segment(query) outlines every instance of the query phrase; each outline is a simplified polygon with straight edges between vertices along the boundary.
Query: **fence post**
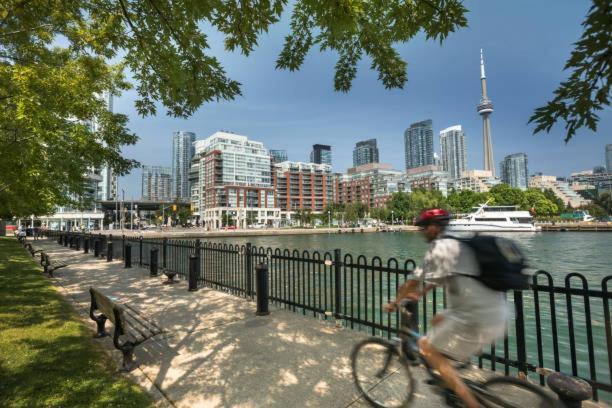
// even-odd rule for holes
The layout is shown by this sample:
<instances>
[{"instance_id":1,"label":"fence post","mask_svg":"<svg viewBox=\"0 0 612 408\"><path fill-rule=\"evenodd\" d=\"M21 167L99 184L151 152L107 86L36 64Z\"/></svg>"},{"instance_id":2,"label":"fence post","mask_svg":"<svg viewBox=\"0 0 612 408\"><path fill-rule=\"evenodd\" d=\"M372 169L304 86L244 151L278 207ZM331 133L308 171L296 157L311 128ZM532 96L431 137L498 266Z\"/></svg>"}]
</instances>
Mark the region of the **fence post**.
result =
<instances>
[{"instance_id":1,"label":"fence post","mask_svg":"<svg viewBox=\"0 0 612 408\"><path fill-rule=\"evenodd\" d=\"M122 256L125 260L125 236L123 233L122 238Z\"/></svg>"},{"instance_id":2,"label":"fence post","mask_svg":"<svg viewBox=\"0 0 612 408\"><path fill-rule=\"evenodd\" d=\"M99 257L100 251L100 240L98 239L97 238L94 242L94 255L96 258Z\"/></svg>"},{"instance_id":3,"label":"fence post","mask_svg":"<svg viewBox=\"0 0 612 408\"><path fill-rule=\"evenodd\" d=\"M515 320L516 341L519 375L522 373L526 376L528 375L527 362L526 349L524 320L523 299L523 295L522 291L514 291Z\"/></svg>"},{"instance_id":4,"label":"fence post","mask_svg":"<svg viewBox=\"0 0 612 408\"><path fill-rule=\"evenodd\" d=\"M88 238L84 240L83 245L84 254L90 253L89 252L89 238Z\"/></svg>"},{"instance_id":5,"label":"fence post","mask_svg":"<svg viewBox=\"0 0 612 408\"><path fill-rule=\"evenodd\" d=\"M107 262L111 262L113 259L113 248L112 235L111 238L107 244Z\"/></svg>"},{"instance_id":6,"label":"fence post","mask_svg":"<svg viewBox=\"0 0 612 408\"><path fill-rule=\"evenodd\" d=\"M268 266L265 264L258 264L256 267L256 301L257 305L256 316L264 316L269 314L269 310L268 277Z\"/></svg>"},{"instance_id":7,"label":"fence post","mask_svg":"<svg viewBox=\"0 0 612 408\"><path fill-rule=\"evenodd\" d=\"M139 266L142 267L143 248L143 238L141 235L139 238Z\"/></svg>"},{"instance_id":8,"label":"fence post","mask_svg":"<svg viewBox=\"0 0 612 408\"><path fill-rule=\"evenodd\" d=\"M162 267L164 270L167 266L167 238L163 238L162 249Z\"/></svg>"},{"instance_id":9,"label":"fence post","mask_svg":"<svg viewBox=\"0 0 612 408\"><path fill-rule=\"evenodd\" d=\"M125 245L123 250L124 254L124 267L127 268L131 268L131 243L130 245L129 243Z\"/></svg>"},{"instance_id":10,"label":"fence post","mask_svg":"<svg viewBox=\"0 0 612 408\"><path fill-rule=\"evenodd\" d=\"M64 247L67 247L68 245L68 235L67 233L64 239Z\"/></svg>"},{"instance_id":11,"label":"fence post","mask_svg":"<svg viewBox=\"0 0 612 408\"><path fill-rule=\"evenodd\" d=\"M158 268L158 252L159 252L158 248L151 248L150 253L150 276L153 277L157 276Z\"/></svg>"},{"instance_id":12,"label":"fence post","mask_svg":"<svg viewBox=\"0 0 612 408\"><path fill-rule=\"evenodd\" d=\"M342 299L341 294L342 289L341 282L341 249L335 249L334 252L334 305L335 319L340 319L342 315L341 300Z\"/></svg>"},{"instance_id":13,"label":"fence post","mask_svg":"<svg viewBox=\"0 0 612 408\"><path fill-rule=\"evenodd\" d=\"M247 297L251 296L253 295L252 284L252 259L251 252L252 248L251 243L247 243L245 247L245 261L244 266L245 264L246 287L246 293Z\"/></svg>"},{"instance_id":14,"label":"fence post","mask_svg":"<svg viewBox=\"0 0 612 408\"><path fill-rule=\"evenodd\" d=\"M75 243L75 249L76 251L80 251L80 246L81 238L78 234L75 238L76 242Z\"/></svg>"}]
</instances>

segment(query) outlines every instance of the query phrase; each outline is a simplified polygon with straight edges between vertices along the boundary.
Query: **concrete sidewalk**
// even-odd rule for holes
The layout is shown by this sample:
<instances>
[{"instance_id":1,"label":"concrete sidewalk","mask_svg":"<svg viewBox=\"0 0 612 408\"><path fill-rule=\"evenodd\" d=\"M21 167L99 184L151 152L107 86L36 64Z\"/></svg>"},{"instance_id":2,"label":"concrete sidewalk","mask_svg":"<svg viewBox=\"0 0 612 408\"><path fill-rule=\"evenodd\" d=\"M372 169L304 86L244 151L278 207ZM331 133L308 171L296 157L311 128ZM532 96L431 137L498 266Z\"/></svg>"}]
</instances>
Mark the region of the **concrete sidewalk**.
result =
<instances>
[{"instance_id":1,"label":"concrete sidewalk","mask_svg":"<svg viewBox=\"0 0 612 408\"><path fill-rule=\"evenodd\" d=\"M107 262L61 246L50 240L40 240L32 243L45 250L52 258L64 260L70 265L57 271L54 281L95 333L95 324L88 317L90 302L88 288L92 286L137 308L158 322L168 333L151 340L136 348L135 356L140 366L129 375L155 396L160 406L198 407L364 407L369 405L361 400L353 384L349 356L353 344L366 336L348 329L338 329L313 318L280 309L272 309L270 316L256 317L254 302L209 289L188 293L185 281L174 285L162 285L162 277L150 278L147 270L136 267L126 270L120 261ZM419 380L416 406L427 407L443 406L441 397ZM113 348L111 338L101 340L119 365L121 353ZM420 370L415 370L415 376L423 377Z\"/></svg>"},{"instance_id":2,"label":"concrete sidewalk","mask_svg":"<svg viewBox=\"0 0 612 408\"><path fill-rule=\"evenodd\" d=\"M339 329L313 318L280 309L272 309L270 316L256 317L254 302L209 289L188 292L186 282L163 286L162 277L150 278L148 270L136 267L125 270L121 261L107 262L61 246L50 240L33 241L34 246L43 249L54 259L63 259L70 265L57 271L54 281L65 296L70 300L94 333L96 324L88 317L90 300L88 289L92 286L137 308L158 322L168 333L151 340L136 348L135 355L141 366L128 375L153 394L159 406L196 407L364 407L370 406L358 394L353 384L349 357L352 346L367 335L346 329ZM416 381L414 406L427 407L446 406L437 389L424 383L425 371L416 367L412 371ZM122 354L113 348L111 338L100 339L119 366ZM399 379L392 374L384 381L391 383ZM473 370L472 375L483 376L485 371Z\"/></svg>"}]
</instances>

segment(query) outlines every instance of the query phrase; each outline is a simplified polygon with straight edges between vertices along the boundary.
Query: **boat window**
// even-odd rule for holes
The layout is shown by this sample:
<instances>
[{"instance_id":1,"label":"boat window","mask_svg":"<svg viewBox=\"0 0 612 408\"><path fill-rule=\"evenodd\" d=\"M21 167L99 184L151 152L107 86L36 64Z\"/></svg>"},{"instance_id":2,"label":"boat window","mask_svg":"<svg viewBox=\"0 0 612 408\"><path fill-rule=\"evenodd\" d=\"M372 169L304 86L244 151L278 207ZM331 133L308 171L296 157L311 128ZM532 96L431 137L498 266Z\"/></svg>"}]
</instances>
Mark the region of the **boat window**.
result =
<instances>
[{"instance_id":1,"label":"boat window","mask_svg":"<svg viewBox=\"0 0 612 408\"><path fill-rule=\"evenodd\" d=\"M519 218L519 223L531 223L532 221L532 219L530 218Z\"/></svg>"},{"instance_id":2,"label":"boat window","mask_svg":"<svg viewBox=\"0 0 612 408\"><path fill-rule=\"evenodd\" d=\"M505 218L490 218L486 217L488 218L475 218L475 221L488 222L500 222L507 221L507 219Z\"/></svg>"}]
</instances>

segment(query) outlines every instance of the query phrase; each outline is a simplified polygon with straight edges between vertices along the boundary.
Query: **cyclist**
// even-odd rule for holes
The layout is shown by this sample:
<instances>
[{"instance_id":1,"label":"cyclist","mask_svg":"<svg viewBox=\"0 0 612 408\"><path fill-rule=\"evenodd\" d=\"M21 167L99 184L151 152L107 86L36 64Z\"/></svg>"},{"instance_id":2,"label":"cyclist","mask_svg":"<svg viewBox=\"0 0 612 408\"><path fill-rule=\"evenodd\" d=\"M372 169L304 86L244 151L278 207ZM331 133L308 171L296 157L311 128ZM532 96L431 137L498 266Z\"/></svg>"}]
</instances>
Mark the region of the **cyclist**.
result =
<instances>
[{"instance_id":1,"label":"cyclist","mask_svg":"<svg viewBox=\"0 0 612 408\"><path fill-rule=\"evenodd\" d=\"M414 271L414 279L407 282L399 289L396 300L386 305L386 310L390 312L395 310L400 301L406 299L415 301L437 285L443 285L447 293L447 310L436 315L432 322L432 328L419 342L420 351L431 367L437 370L446 386L460 398L468 408L480 407L475 397L463 382L447 358L461 361L465 361L489 344L504 335L508 313L504 293L490 289L470 276L478 276L480 272L474 252L468 245L456 239L445 237L444 232L451 215L444 209L429 209L422 212L416 220L415 224L421 227L426 240L431 243L431 247L424 257L423 264Z\"/></svg>"}]
</instances>

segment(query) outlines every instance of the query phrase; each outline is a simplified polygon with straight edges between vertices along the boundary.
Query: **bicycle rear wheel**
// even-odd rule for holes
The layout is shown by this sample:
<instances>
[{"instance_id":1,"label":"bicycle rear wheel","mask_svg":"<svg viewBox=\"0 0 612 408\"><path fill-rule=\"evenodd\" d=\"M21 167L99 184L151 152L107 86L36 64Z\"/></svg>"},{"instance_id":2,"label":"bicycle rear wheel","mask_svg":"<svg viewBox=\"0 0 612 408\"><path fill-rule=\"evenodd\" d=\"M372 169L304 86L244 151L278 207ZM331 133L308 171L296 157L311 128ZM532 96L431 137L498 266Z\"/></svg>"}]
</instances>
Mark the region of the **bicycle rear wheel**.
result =
<instances>
[{"instance_id":1,"label":"bicycle rear wheel","mask_svg":"<svg viewBox=\"0 0 612 408\"><path fill-rule=\"evenodd\" d=\"M355 383L360 392L369 403L378 408L399 408L408 406L414 392L414 381L407 361L399 353L395 345L385 340L377 338L370 338L356 344L351 353L352 372Z\"/></svg>"},{"instance_id":2,"label":"bicycle rear wheel","mask_svg":"<svg viewBox=\"0 0 612 408\"><path fill-rule=\"evenodd\" d=\"M486 394L478 394L479 399L484 406L488 408L522 408L526 407L543 408L552 408L554 405L554 399L546 393L543 388L537 385L521 379L513 377L497 377L483 383L480 388L484 390Z\"/></svg>"}]
</instances>

